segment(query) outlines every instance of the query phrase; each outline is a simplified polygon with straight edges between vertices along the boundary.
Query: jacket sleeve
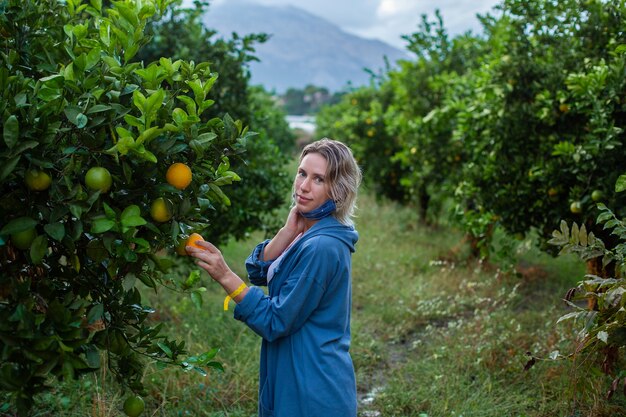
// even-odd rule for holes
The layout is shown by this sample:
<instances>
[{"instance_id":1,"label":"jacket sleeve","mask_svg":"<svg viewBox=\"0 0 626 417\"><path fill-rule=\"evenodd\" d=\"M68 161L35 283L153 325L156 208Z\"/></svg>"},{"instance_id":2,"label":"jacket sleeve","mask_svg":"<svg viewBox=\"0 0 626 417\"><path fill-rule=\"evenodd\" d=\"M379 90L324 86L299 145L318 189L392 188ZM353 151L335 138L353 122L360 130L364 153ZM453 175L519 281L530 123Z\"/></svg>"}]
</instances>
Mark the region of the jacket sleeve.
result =
<instances>
[{"instance_id":1,"label":"jacket sleeve","mask_svg":"<svg viewBox=\"0 0 626 417\"><path fill-rule=\"evenodd\" d=\"M338 259L336 253L326 245L315 244L299 253L299 258L276 296L269 298L259 287L252 287L242 301L235 308L234 315L236 319L244 322L254 331L266 340L270 342L294 333L301 328L318 306L325 292L327 280L335 273L335 266Z\"/></svg>"},{"instance_id":2,"label":"jacket sleeve","mask_svg":"<svg viewBox=\"0 0 626 417\"><path fill-rule=\"evenodd\" d=\"M267 273L269 267L274 260L266 261L261 260L261 256L265 248L270 241L269 239L257 245L251 254L247 259L245 263L246 268L250 282L255 285L267 285Z\"/></svg>"}]
</instances>

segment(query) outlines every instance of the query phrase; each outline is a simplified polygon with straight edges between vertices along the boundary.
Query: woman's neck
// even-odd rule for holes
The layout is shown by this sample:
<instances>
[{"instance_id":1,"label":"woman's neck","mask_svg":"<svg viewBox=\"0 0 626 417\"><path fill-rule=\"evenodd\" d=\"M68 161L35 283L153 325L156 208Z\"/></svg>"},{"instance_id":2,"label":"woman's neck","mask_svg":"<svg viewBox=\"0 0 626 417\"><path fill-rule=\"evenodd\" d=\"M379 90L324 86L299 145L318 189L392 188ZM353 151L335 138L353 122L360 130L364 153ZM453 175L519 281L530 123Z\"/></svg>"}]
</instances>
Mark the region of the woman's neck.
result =
<instances>
[{"instance_id":1,"label":"woman's neck","mask_svg":"<svg viewBox=\"0 0 626 417\"><path fill-rule=\"evenodd\" d=\"M319 220L309 219L304 219L304 227L302 233L304 233L309 230L312 226L316 224Z\"/></svg>"}]
</instances>

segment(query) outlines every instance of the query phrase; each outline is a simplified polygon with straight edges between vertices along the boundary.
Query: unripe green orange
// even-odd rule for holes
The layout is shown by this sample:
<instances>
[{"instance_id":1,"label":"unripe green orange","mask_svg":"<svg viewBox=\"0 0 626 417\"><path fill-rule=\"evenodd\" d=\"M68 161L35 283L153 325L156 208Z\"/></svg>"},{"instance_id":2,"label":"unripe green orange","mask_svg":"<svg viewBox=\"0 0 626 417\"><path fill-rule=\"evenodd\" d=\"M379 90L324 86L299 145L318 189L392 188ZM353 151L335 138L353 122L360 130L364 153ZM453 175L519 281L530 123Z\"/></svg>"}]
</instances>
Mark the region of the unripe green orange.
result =
<instances>
[{"instance_id":1,"label":"unripe green orange","mask_svg":"<svg viewBox=\"0 0 626 417\"><path fill-rule=\"evenodd\" d=\"M106 168L100 167L91 167L87 172L85 176L85 183L87 187L93 190L98 190L105 194L109 190L112 184L112 178L110 172Z\"/></svg>"},{"instance_id":2,"label":"unripe green orange","mask_svg":"<svg viewBox=\"0 0 626 417\"><path fill-rule=\"evenodd\" d=\"M594 190L591 195L592 200L595 202L597 202L603 199L604 197L604 193L600 190Z\"/></svg>"},{"instance_id":3,"label":"unripe green orange","mask_svg":"<svg viewBox=\"0 0 626 417\"><path fill-rule=\"evenodd\" d=\"M570 207L570 211L575 214L579 214L582 213L582 203L579 201L575 201L571 203Z\"/></svg>"},{"instance_id":4,"label":"unripe green orange","mask_svg":"<svg viewBox=\"0 0 626 417\"><path fill-rule=\"evenodd\" d=\"M19 232L14 233L10 235L11 242L12 242L14 247L21 250L25 250L29 249L32 244L33 240L37 237L37 234L35 228L31 228L26 230Z\"/></svg>"},{"instance_id":5,"label":"unripe green orange","mask_svg":"<svg viewBox=\"0 0 626 417\"><path fill-rule=\"evenodd\" d=\"M25 182L27 186L30 190L38 191L42 191L47 189L50 187L52 180L50 176L46 172L34 169L31 169L25 172Z\"/></svg>"},{"instance_id":6,"label":"unripe green orange","mask_svg":"<svg viewBox=\"0 0 626 417\"><path fill-rule=\"evenodd\" d=\"M123 408L127 416L132 417L137 417L142 414L145 408L145 404L143 399L137 395L132 395L127 398L124 403Z\"/></svg>"},{"instance_id":7,"label":"unripe green orange","mask_svg":"<svg viewBox=\"0 0 626 417\"><path fill-rule=\"evenodd\" d=\"M170 209L171 204L163 198L159 197L152 202L150 210L151 217L157 222L164 222L169 221L172 217L172 212L171 207Z\"/></svg>"}]
</instances>

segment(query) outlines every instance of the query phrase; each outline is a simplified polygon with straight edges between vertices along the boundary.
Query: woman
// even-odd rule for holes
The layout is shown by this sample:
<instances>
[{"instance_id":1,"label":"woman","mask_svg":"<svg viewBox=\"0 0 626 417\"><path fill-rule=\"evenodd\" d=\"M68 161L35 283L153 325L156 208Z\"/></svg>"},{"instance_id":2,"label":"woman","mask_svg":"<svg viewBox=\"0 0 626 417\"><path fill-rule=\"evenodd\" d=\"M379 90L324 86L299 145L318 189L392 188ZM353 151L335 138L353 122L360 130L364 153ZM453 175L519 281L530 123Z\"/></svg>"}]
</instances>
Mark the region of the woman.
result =
<instances>
[{"instance_id":1,"label":"woman","mask_svg":"<svg viewBox=\"0 0 626 417\"><path fill-rule=\"evenodd\" d=\"M237 304L234 313L235 318L242 321L263 338L260 364L259 417L356 417L356 382L350 353L351 257L358 237L351 220L362 175L348 147L338 141L323 139L306 146L302 152L293 188L294 204L284 225L274 237L259 244L246 262L250 283L268 287L268 296L257 286L248 287L226 264L220 252L209 242L197 242L205 251L187 246L188 253L198 259L198 265L207 271L227 292L226 303L231 297Z\"/></svg>"}]
</instances>

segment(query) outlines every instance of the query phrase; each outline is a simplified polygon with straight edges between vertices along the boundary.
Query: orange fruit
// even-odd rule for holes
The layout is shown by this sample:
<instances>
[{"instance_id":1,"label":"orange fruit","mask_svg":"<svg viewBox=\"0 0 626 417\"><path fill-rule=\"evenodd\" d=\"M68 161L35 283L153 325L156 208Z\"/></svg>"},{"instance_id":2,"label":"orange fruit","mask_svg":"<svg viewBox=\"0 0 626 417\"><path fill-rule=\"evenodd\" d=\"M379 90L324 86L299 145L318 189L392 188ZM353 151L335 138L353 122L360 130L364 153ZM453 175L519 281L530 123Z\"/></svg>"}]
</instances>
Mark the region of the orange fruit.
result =
<instances>
[{"instance_id":1,"label":"orange fruit","mask_svg":"<svg viewBox=\"0 0 626 417\"><path fill-rule=\"evenodd\" d=\"M200 234L196 233L192 233L189 237L186 242L186 246L197 247L195 248L203 249L204 251L205 248L196 244L197 241L204 241L203 237Z\"/></svg>"},{"instance_id":2,"label":"orange fruit","mask_svg":"<svg viewBox=\"0 0 626 417\"><path fill-rule=\"evenodd\" d=\"M123 408L127 416L132 417L137 417L142 414L145 408L145 404L143 399L137 395L132 395L127 398L124 403Z\"/></svg>"},{"instance_id":3,"label":"orange fruit","mask_svg":"<svg viewBox=\"0 0 626 417\"><path fill-rule=\"evenodd\" d=\"M171 219L172 215L171 204L163 198L159 197L152 202L150 210L151 217L157 222L166 222Z\"/></svg>"},{"instance_id":4,"label":"orange fruit","mask_svg":"<svg viewBox=\"0 0 626 417\"><path fill-rule=\"evenodd\" d=\"M185 189L191 183L192 179L192 172L190 168L186 165L182 163L173 163L168 169L166 173L166 179L169 184L180 190Z\"/></svg>"},{"instance_id":5,"label":"orange fruit","mask_svg":"<svg viewBox=\"0 0 626 417\"><path fill-rule=\"evenodd\" d=\"M582 203L579 201L575 201L571 203L570 207L570 211L575 214L579 214L582 213Z\"/></svg>"},{"instance_id":6,"label":"orange fruit","mask_svg":"<svg viewBox=\"0 0 626 417\"><path fill-rule=\"evenodd\" d=\"M52 181L50 176L46 172L34 169L29 169L31 170L26 171L25 178L25 182L27 186L30 190L39 191L45 190L50 187Z\"/></svg>"},{"instance_id":7,"label":"orange fruit","mask_svg":"<svg viewBox=\"0 0 626 417\"><path fill-rule=\"evenodd\" d=\"M14 247L21 250L26 250L30 248L33 242L37 235L35 228L31 228L26 230L14 233L10 235L10 237Z\"/></svg>"},{"instance_id":8,"label":"orange fruit","mask_svg":"<svg viewBox=\"0 0 626 417\"><path fill-rule=\"evenodd\" d=\"M596 202L601 201L604 197L604 193L600 190L594 190L591 195L593 201Z\"/></svg>"},{"instance_id":9,"label":"orange fruit","mask_svg":"<svg viewBox=\"0 0 626 417\"><path fill-rule=\"evenodd\" d=\"M91 167L87 172L85 176L85 183L87 187L93 190L98 190L105 194L109 190L112 184L112 178L110 172L106 168L100 167Z\"/></svg>"}]
</instances>

